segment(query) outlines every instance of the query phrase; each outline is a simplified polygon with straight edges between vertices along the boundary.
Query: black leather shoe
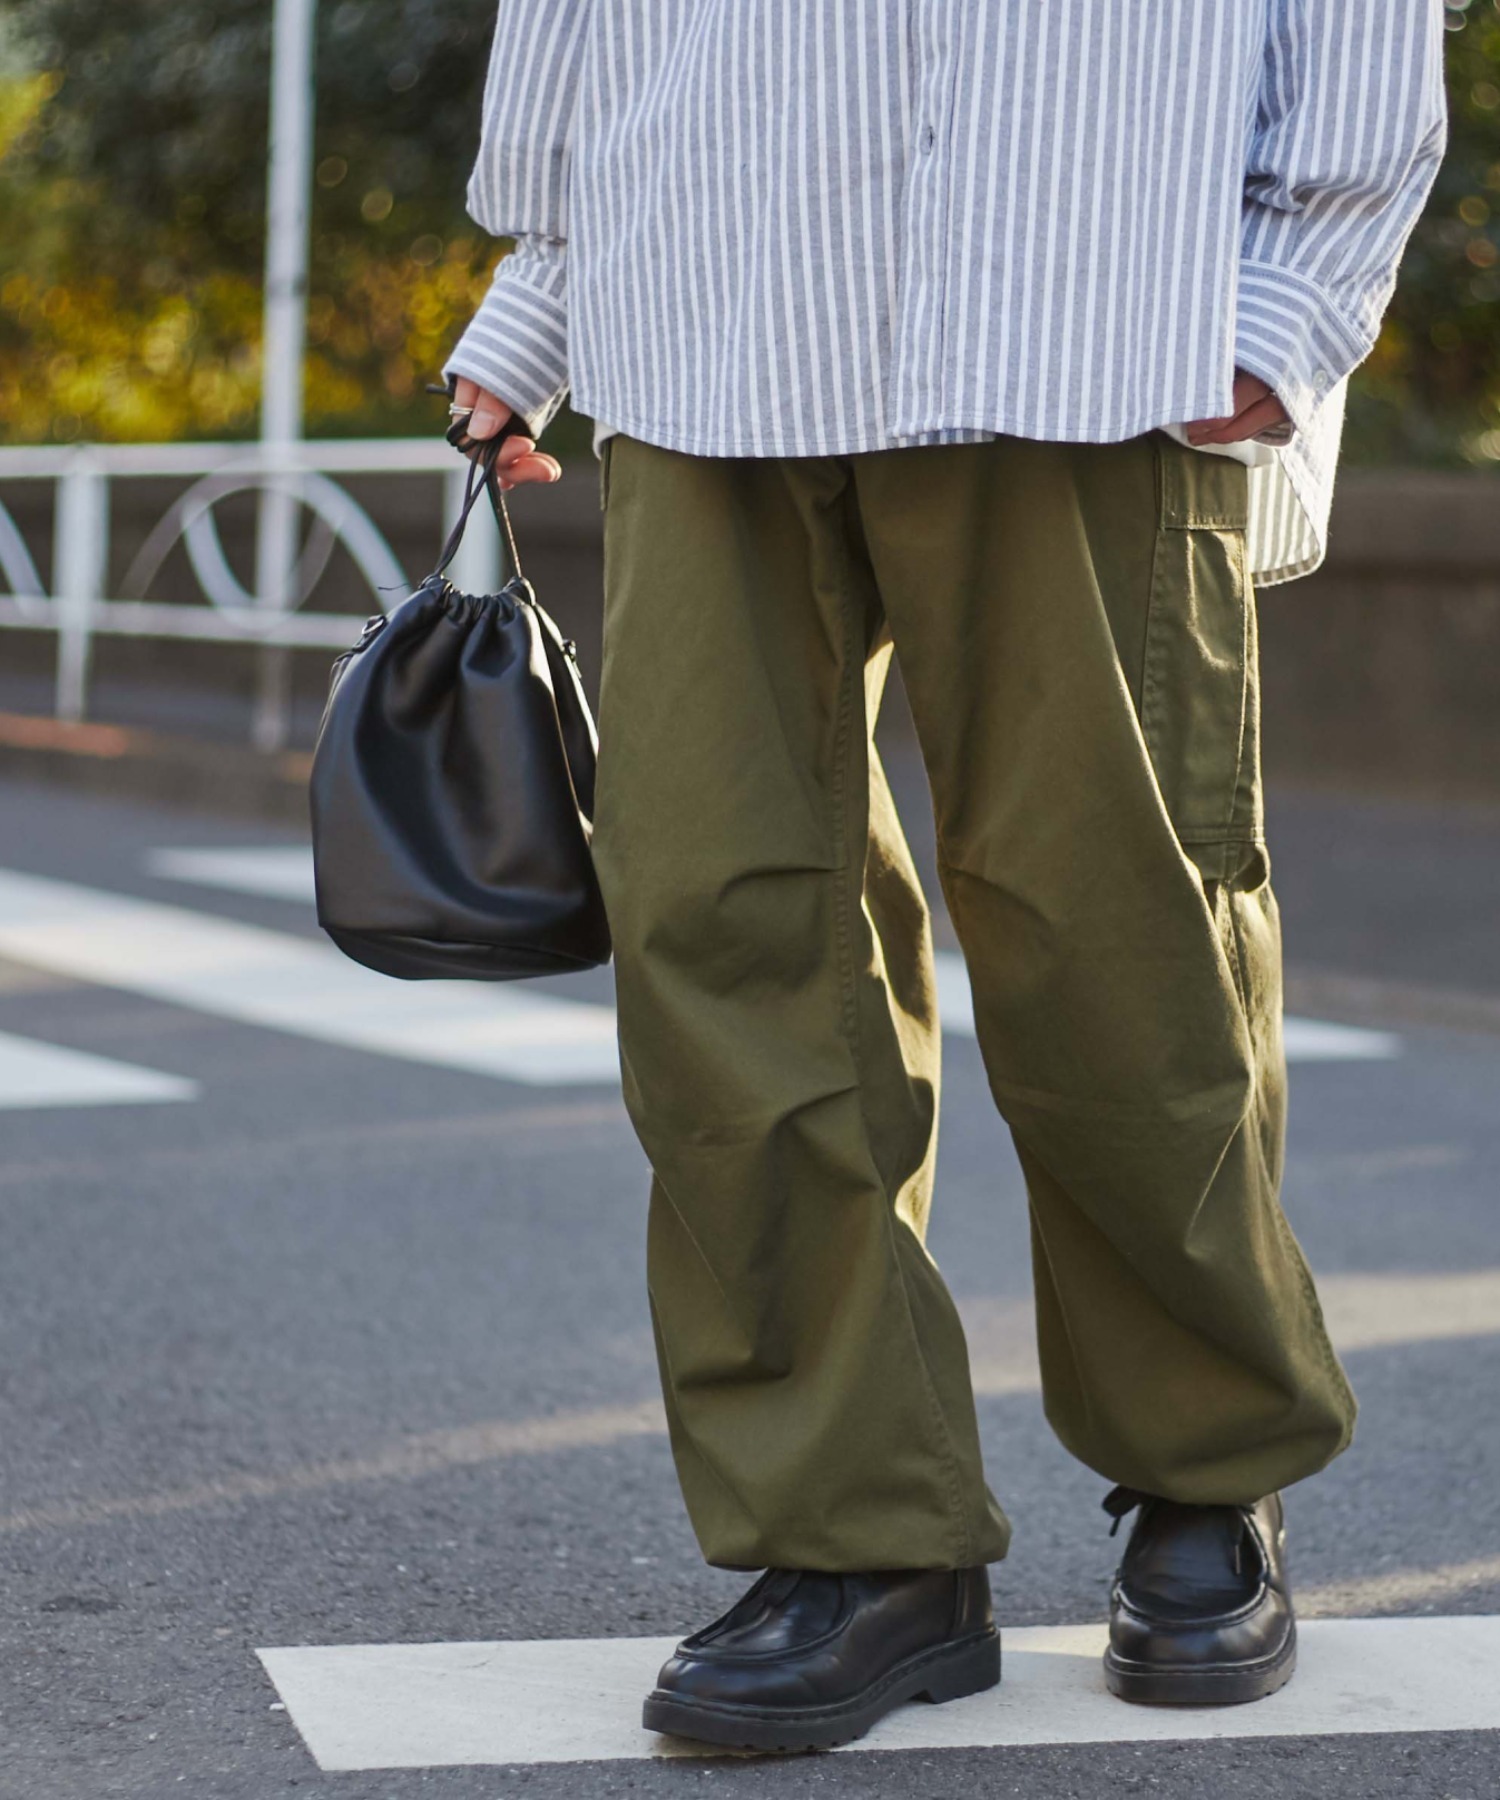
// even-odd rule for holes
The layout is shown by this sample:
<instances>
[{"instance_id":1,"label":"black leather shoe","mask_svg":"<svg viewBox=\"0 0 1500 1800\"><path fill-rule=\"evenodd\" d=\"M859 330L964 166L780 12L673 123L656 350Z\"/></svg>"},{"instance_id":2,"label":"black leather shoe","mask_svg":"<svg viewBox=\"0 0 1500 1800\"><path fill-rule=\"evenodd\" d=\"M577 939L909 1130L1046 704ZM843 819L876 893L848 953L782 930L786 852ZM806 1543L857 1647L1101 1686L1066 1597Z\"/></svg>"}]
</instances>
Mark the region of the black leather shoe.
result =
<instances>
[{"instance_id":1,"label":"black leather shoe","mask_svg":"<svg viewBox=\"0 0 1500 1800\"><path fill-rule=\"evenodd\" d=\"M824 1750L860 1738L886 1713L909 1700L945 1701L989 1689L1000 1680L1000 1639L993 1620L987 1570L979 1567L958 1571L912 1571L847 1574L770 1570L721 1618L682 1642L663 1668L642 1712L645 1728L733 1748L766 1751Z\"/></svg>"},{"instance_id":2,"label":"black leather shoe","mask_svg":"<svg viewBox=\"0 0 1500 1800\"><path fill-rule=\"evenodd\" d=\"M1117 1486L1102 1503L1118 1522L1131 1508L1140 1508L1111 1593L1110 1643L1103 1662L1109 1691L1133 1702L1193 1705L1233 1704L1261 1699L1289 1681L1296 1664L1296 1628L1285 1562L1285 1531L1281 1496L1274 1494L1252 1506L1180 1504Z\"/></svg>"}]
</instances>

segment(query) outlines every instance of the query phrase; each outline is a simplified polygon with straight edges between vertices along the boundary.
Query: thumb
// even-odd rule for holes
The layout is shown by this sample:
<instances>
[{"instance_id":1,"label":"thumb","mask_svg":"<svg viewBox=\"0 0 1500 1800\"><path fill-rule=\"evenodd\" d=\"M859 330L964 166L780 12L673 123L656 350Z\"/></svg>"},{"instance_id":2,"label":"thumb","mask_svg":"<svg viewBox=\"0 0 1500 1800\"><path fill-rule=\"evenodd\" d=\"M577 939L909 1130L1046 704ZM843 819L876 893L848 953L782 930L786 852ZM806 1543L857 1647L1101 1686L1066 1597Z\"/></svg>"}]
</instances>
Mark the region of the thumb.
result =
<instances>
[{"instance_id":1,"label":"thumb","mask_svg":"<svg viewBox=\"0 0 1500 1800\"><path fill-rule=\"evenodd\" d=\"M493 437L511 417L513 409L488 391L480 389L474 403L474 409L467 422L467 432L472 439L485 440Z\"/></svg>"}]
</instances>

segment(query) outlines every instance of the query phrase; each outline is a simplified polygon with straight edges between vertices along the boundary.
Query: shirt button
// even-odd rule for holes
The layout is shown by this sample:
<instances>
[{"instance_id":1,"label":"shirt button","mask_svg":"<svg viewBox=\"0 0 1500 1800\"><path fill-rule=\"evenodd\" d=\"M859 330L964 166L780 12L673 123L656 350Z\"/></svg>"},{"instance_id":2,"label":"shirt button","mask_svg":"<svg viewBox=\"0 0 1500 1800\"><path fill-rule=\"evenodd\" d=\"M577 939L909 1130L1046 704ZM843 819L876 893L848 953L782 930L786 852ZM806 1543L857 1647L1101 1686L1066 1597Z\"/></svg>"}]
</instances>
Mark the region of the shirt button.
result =
<instances>
[{"instance_id":1,"label":"shirt button","mask_svg":"<svg viewBox=\"0 0 1500 1800\"><path fill-rule=\"evenodd\" d=\"M1325 392L1330 384L1330 378L1326 370L1318 369L1313 376L1313 388L1320 393Z\"/></svg>"},{"instance_id":2,"label":"shirt button","mask_svg":"<svg viewBox=\"0 0 1500 1800\"><path fill-rule=\"evenodd\" d=\"M931 152L935 141L935 129L930 123L923 126L919 141L922 152Z\"/></svg>"}]
</instances>

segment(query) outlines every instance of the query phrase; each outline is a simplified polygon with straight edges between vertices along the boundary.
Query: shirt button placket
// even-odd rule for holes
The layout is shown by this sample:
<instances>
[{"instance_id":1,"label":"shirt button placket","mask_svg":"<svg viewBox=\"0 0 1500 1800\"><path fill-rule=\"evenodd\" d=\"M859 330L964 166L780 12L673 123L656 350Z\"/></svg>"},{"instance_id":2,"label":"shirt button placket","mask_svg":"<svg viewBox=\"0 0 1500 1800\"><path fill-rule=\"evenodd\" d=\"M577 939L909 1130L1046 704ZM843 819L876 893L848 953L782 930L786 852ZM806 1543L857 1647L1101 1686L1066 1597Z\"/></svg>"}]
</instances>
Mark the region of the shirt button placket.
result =
<instances>
[{"instance_id":1,"label":"shirt button placket","mask_svg":"<svg viewBox=\"0 0 1500 1800\"><path fill-rule=\"evenodd\" d=\"M947 150L957 77L953 36L954 10L951 6L934 4L931 17L930 66L927 75L928 96L920 142L925 168L927 217L930 231L926 276L929 293L929 335L933 344L934 383L926 398L928 411L946 419L952 407L947 368L946 300L951 249L949 229L952 172ZM935 421L930 416L922 421L930 427Z\"/></svg>"},{"instance_id":2,"label":"shirt button placket","mask_svg":"<svg viewBox=\"0 0 1500 1800\"><path fill-rule=\"evenodd\" d=\"M941 336L945 262L946 198L942 192L943 160L938 154L938 128L949 102L949 48L939 37L941 15L930 0L912 0L911 39L917 124L913 135L914 165L909 172L902 295L898 324L896 410L893 422L911 431L931 423L919 415L924 398L929 404L938 396L924 393L920 377L927 363L934 332Z\"/></svg>"}]
</instances>

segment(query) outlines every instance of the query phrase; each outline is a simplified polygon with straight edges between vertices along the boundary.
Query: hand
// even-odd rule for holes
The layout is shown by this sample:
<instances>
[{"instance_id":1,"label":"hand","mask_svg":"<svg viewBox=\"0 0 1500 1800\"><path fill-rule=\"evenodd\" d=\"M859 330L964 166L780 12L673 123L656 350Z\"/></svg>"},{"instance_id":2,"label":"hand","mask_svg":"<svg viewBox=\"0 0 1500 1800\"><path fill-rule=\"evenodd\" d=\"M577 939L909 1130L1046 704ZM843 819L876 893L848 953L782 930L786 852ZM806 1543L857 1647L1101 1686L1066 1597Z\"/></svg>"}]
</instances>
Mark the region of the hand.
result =
<instances>
[{"instance_id":1,"label":"hand","mask_svg":"<svg viewBox=\"0 0 1500 1800\"><path fill-rule=\"evenodd\" d=\"M1275 426L1289 423L1288 414L1266 381L1243 371L1236 371L1233 387L1234 413L1229 417L1194 421L1185 426L1188 441L1193 447L1240 442L1254 437Z\"/></svg>"},{"instance_id":2,"label":"hand","mask_svg":"<svg viewBox=\"0 0 1500 1800\"><path fill-rule=\"evenodd\" d=\"M549 483L560 479L563 470L556 459L537 450L533 439L519 433L506 438L497 453L496 471L500 487L505 491L519 484L535 482ZM513 409L470 379L458 377L453 403L474 408L465 422L467 434L473 440L486 440L494 437L512 415Z\"/></svg>"}]
</instances>

